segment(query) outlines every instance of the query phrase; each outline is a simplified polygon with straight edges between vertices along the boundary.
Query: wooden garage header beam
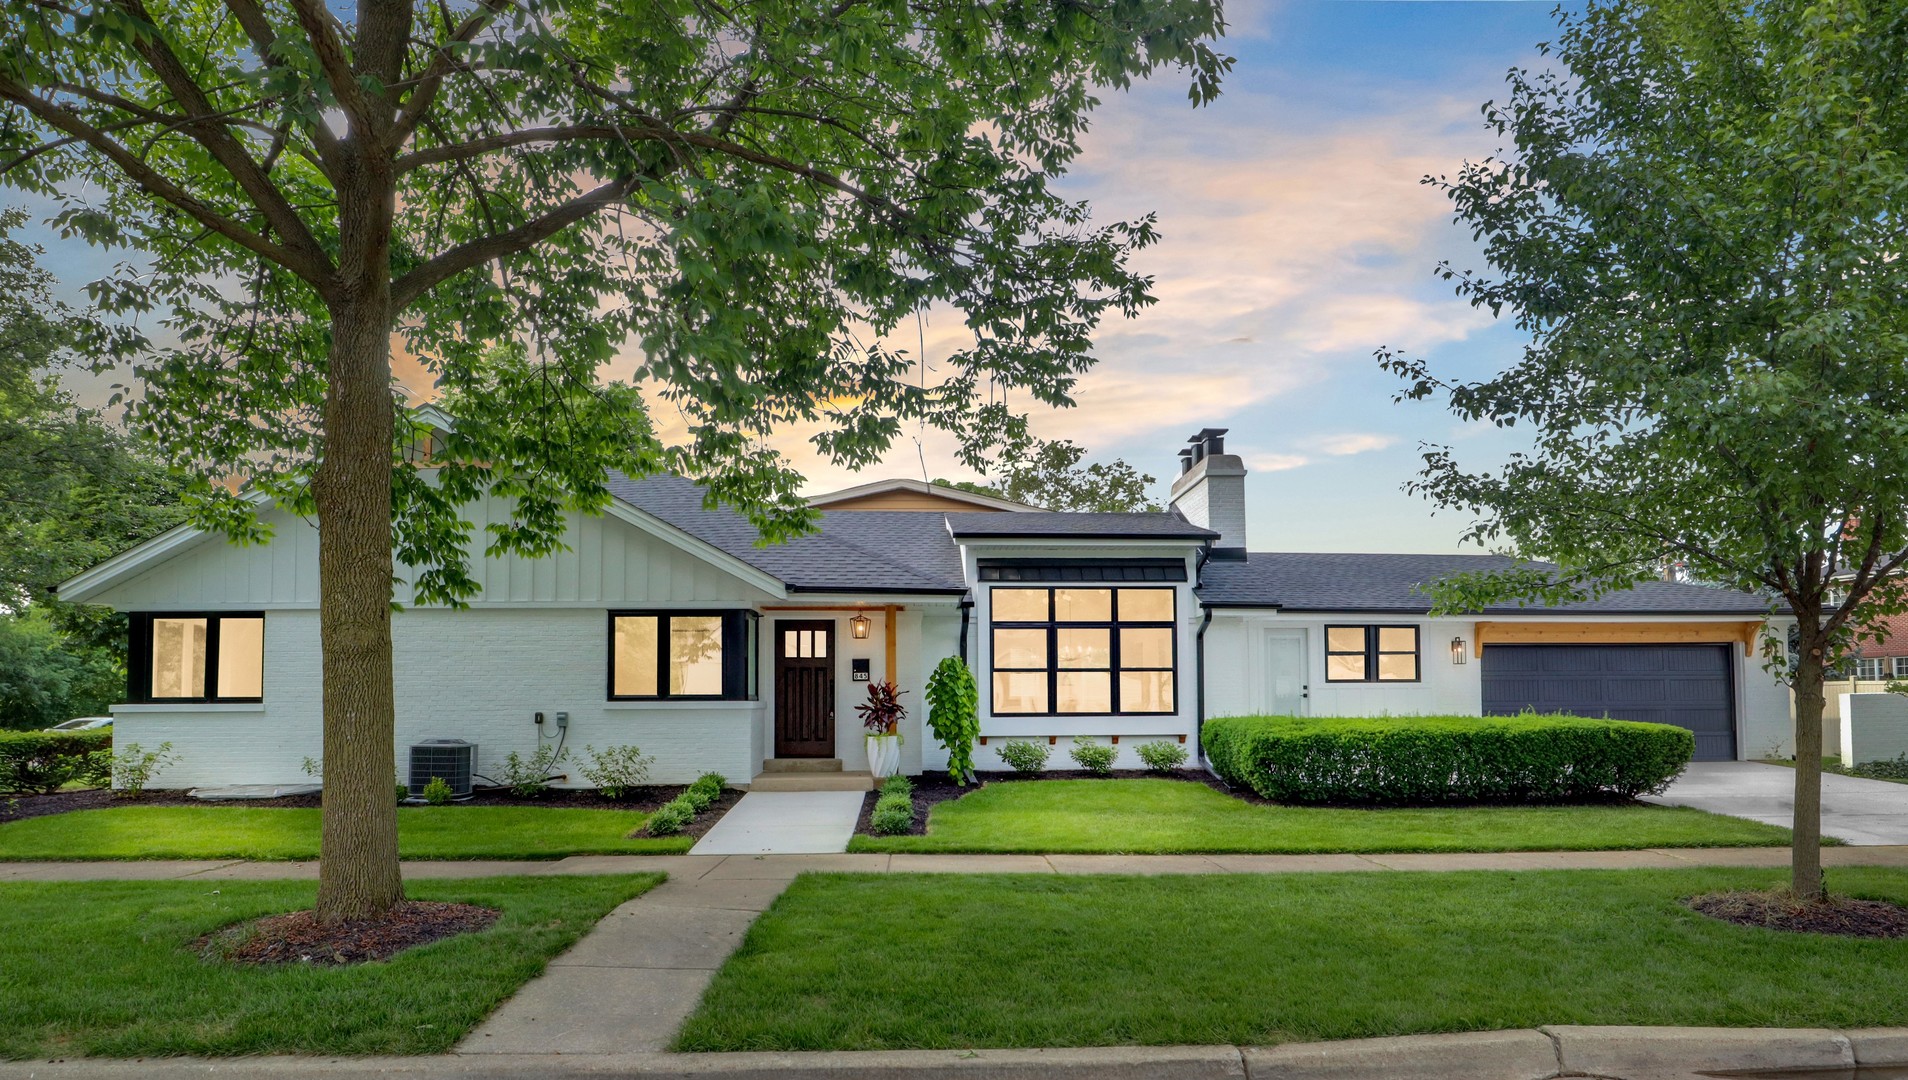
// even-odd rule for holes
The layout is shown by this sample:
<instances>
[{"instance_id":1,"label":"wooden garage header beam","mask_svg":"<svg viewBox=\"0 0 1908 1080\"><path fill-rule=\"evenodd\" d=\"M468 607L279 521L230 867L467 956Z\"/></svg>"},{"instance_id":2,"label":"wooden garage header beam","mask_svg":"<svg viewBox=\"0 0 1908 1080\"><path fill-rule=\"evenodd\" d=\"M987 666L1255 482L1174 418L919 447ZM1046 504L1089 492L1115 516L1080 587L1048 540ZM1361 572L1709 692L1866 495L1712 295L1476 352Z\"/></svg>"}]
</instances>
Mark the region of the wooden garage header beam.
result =
<instances>
[{"instance_id":1,"label":"wooden garage header beam","mask_svg":"<svg viewBox=\"0 0 1908 1080\"><path fill-rule=\"evenodd\" d=\"M1480 653L1490 644L1726 644L1741 642L1745 656L1752 655L1763 625L1761 620L1751 621L1671 622L1635 623L1530 621L1520 622L1480 621L1475 624L1476 650Z\"/></svg>"}]
</instances>

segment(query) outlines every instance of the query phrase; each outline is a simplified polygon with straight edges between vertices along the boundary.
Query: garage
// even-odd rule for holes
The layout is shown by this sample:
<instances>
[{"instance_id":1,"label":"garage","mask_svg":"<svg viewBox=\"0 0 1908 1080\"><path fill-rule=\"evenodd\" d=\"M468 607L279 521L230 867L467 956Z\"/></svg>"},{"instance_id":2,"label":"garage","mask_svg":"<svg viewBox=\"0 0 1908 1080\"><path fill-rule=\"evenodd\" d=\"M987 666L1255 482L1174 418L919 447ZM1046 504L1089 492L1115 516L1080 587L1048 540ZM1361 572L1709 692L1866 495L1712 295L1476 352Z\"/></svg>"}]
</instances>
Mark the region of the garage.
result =
<instances>
[{"instance_id":1,"label":"garage","mask_svg":"<svg viewBox=\"0 0 1908 1080\"><path fill-rule=\"evenodd\" d=\"M1480 651L1484 714L1511 715L1525 710L1672 724L1694 732L1696 760L1734 760L1736 756L1732 646L1705 644L1676 645L1519 644L1498 643Z\"/></svg>"}]
</instances>

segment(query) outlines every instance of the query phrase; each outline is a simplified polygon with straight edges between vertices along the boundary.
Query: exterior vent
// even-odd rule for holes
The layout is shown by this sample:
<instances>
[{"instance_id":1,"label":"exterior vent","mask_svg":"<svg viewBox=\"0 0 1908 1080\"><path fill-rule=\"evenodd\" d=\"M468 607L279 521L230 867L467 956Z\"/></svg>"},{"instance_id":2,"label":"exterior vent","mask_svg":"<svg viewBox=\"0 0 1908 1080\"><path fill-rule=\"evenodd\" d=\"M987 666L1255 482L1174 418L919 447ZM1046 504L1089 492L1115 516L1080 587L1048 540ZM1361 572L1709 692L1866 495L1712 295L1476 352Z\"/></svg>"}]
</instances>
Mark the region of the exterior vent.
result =
<instances>
[{"instance_id":1,"label":"exterior vent","mask_svg":"<svg viewBox=\"0 0 1908 1080\"><path fill-rule=\"evenodd\" d=\"M454 798L463 799L471 797L473 786L473 775L477 752L476 744L458 739L435 739L413 744L410 748L408 791L412 797L422 797L425 788L433 778L440 778L450 785Z\"/></svg>"}]
</instances>

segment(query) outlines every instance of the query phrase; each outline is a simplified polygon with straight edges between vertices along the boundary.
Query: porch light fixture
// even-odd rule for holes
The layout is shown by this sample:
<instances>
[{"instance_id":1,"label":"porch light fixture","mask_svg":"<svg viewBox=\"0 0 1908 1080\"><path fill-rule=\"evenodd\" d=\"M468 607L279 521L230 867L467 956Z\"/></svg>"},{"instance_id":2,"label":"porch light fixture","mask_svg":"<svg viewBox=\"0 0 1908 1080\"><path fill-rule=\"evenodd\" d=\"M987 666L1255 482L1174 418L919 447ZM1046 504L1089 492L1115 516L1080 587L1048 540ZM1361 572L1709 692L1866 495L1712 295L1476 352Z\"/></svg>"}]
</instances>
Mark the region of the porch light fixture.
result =
<instances>
[{"instance_id":1,"label":"porch light fixture","mask_svg":"<svg viewBox=\"0 0 1908 1080\"><path fill-rule=\"evenodd\" d=\"M1468 662L1466 641L1460 637L1454 637L1451 642L1451 662L1455 665L1463 665Z\"/></svg>"},{"instance_id":2,"label":"porch light fixture","mask_svg":"<svg viewBox=\"0 0 1908 1080\"><path fill-rule=\"evenodd\" d=\"M858 614L850 620L852 637L856 639L868 639L872 621L864 614Z\"/></svg>"}]
</instances>

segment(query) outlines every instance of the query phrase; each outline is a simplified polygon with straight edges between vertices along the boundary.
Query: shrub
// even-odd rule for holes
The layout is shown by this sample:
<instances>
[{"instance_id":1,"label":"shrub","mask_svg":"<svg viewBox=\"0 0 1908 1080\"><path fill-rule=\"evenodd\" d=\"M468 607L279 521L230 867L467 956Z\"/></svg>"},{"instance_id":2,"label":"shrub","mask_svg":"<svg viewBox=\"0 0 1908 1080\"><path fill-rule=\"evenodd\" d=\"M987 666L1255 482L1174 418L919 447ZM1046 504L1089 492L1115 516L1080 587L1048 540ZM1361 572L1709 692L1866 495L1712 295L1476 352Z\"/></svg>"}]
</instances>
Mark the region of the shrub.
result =
<instances>
[{"instance_id":1,"label":"shrub","mask_svg":"<svg viewBox=\"0 0 1908 1080\"><path fill-rule=\"evenodd\" d=\"M434 806L444 806L452 802L454 797L454 790L448 782L440 777L432 777L424 787L421 798L428 804Z\"/></svg>"},{"instance_id":2,"label":"shrub","mask_svg":"<svg viewBox=\"0 0 1908 1080\"><path fill-rule=\"evenodd\" d=\"M180 760L179 756L171 752L173 743L163 742L156 750L146 751L137 743L128 744L114 753L111 771L112 783L115 797L139 798L155 772Z\"/></svg>"},{"instance_id":3,"label":"shrub","mask_svg":"<svg viewBox=\"0 0 1908 1080\"><path fill-rule=\"evenodd\" d=\"M404 783L396 783L395 788L396 802L401 805L410 801L411 797L408 785Z\"/></svg>"},{"instance_id":4,"label":"shrub","mask_svg":"<svg viewBox=\"0 0 1908 1080\"><path fill-rule=\"evenodd\" d=\"M567 751L561 751L550 745L539 746L528 759L513 751L506 755L500 777L502 785L521 797L534 797L546 789L553 776L554 767L567 756Z\"/></svg>"},{"instance_id":5,"label":"shrub","mask_svg":"<svg viewBox=\"0 0 1908 1080\"><path fill-rule=\"evenodd\" d=\"M997 755L1017 773L1028 774L1040 772L1045 768L1051 752L1049 744L1018 740L1013 740L1002 744L997 750Z\"/></svg>"},{"instance_id":6,"label":"shrub","mask_svg":"<svg viewBox=\"0 0 1908 1080\"><path fill-rule=\"evenodd\" d=\"M589 763L579 765L579 772L597 791L601 797L611 800L621 799L647 780L649 768L653 763L653 757L643 755L639 747L632 745L610 746L599 752L587 744L584 751Z\"/></svg>"},{"instance_id":7,"label":"shrub","mask_svg":"<svg viewBox=\"0 0 1908 1080\"><path fill-rule=\"evenodd\" d=\"M701 776L688 787L679 798L687 799L696 814L703 812L720 799L726 785L726 779L718 773L708 773Z\"/></svg>"},{"instance_id":8,"label":"shrub","mask_svg":"<svg viewBox=\"0 0 1908 1080\"><path fill-rule=\"evenodd\" d=\"M1678 726L1525 713L1514 717L1298 718L1244 717L1209 719L1204 728L1206 754L1218 776L1267 798L1284 802L1402 803L1555 802L1659 793L1681 772L1694 753L1693 733Z\"/></svg>"},{"instance_id":9,"label":"shrub","mask_svg":"<svg viewBox=\"0 0 1908 1080\"><path fill-rule=\"evenodd\" d=\"M871 828L876 834L897 835L908 833L912 829L915 813L911 795L884 792L878 800L871 816Z\"/></svg>"},{"instance_id":10,"label":"shrub","mask_svg":"<svg viewBox=\"0 0 1908 1080\"><path fill-rule=\"evenodd\" d=\"M649 835L654 836L678 835L693 819L697 811L685 793L665 804L651 815L645 827Z\"/></svg>"},{"instance_id":11,"label":"shrub","mask_svg":"<svg viewBox=\"0 0 1908 1080\"><path fill-rule=\"evenodd\" d=\"M914 790L912 782L908 777L898 775L890 777L883 781L880 791L883 796L896 795L911 798Z\"/></svg>"},{"instance_id":12,"label":"shrub","mask_svg":"<svg viewBox=\"0 0 1908 1080\"><path fill-rule=\"evenodd\" d=\"M1845 770L1851 775L1870 778L1894 780L1908 780L1908 753L1892 759L1879 759L1861 763Z\"/></svg>"},{"instance_id":13,"label":"shrub","mask_svg":"<svg viewBox=\"0 0 1908 1080\"><path fill-rule=\"evenodd\" d=\"M1070 757L1083 769L1095 775L1106 776L1111 774L1118 752L1117 748L1109 744L1101 744L1075 739L1070 750Z\"/></svg>"},{"instance_id":14,"label":"shrub","mask_svg":"<svg viewBox=\"0 0 1908 1080\"><path fill-rule=\"evenodd\" d=\"M978 713L978 688L972 672L959 657L947 657L940 662L928 680L925 694L929 707L927 727L949 752L949 777L958 784L965 785L975 777L972 754L974 744L979 732Z\"/></svg>"},{"instance_id":15,"label":"shrub","mask_svg":"<svg viewBox=\"0 0 1908 1080\"><path fill-rule=\"evenodd\" d=\"M57 791L66 784L78 780L98 781L109 778L113 730L107 728L68 732L0 732L0 793L44 793Z\"/></svg>"},{"instance_id":16,"label":"shrub","mask_svg":"<svg viewBox=\"0 0 1908 1080\"><path fill-rule=\"evenodd\" d=\"M1135 748L1138 756L1149 771L1165 774L1174 772L1185 765L1189 757L1188 751L1183 745L1169 741L1154 741L1141 744Z\"/></svg>"}]
</instances>

